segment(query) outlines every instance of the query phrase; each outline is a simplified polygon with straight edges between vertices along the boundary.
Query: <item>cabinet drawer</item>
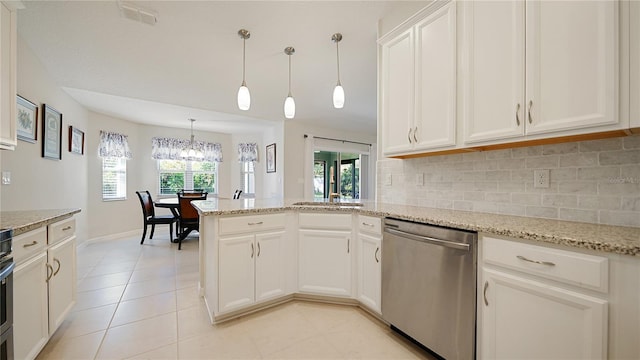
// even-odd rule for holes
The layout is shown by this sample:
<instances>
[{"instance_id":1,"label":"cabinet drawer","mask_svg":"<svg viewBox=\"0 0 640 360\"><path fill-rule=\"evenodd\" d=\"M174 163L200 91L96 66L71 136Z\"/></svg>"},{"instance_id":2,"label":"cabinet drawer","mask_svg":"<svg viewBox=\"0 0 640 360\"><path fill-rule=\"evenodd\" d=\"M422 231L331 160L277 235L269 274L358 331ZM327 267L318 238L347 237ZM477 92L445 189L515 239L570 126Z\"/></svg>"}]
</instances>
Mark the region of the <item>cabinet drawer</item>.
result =
<instances>
[{"instance_id":1,"label":"cabinet drawer","mask_svg":"<svg viewBox=\"0 0 640 360\"><path fill-rule=\"evenodd\" d=\"M41 228L22 234L13 238L12 243L14 261L18 264L35 254L45 251L47 243L47 236L46 227L41 227Z\"/></svg>"},{"instance_id":2,"label":"cabinet drawer","mask_svg":"<svg viewBox=\"0 0 640 360\"><path fill-rule=\"evenodd\" d=\"M280 214L258 215L238 216L223 218L219 219L219 234L222 235L241 233L253 232L267 230L280 229L285 227L285 213L278 213Z\"/></svg>"},{"instance_id":3,"label":"cabinet drawer","mask_svg":"<svg viewBox=\"0 0 640 360\"><path fill-rule=\"evenodd\" d=\"M339 229L352 230L352 225L351 214L338 214L316 213L299 213L299 228L322 229L330 229L334 230Z\"/></svg>"},{"instance_id":4,"label":"cabinet drawer","mask_svg":"<svg viewBox=\"0 0 640 360\"><path fill-rule=\"evenodd\" d=\"M374 235L382 235L381 226L381 218L360 215L358 217L358 228L360 232L368 233Z\"/></svg>"},{"instance_id":5,"label":"cabinet drawer","mask_svg":"<svg viewBox=\"0 0 640 360\"><path fill-rule=\"evenodd\" d=\"M608 258L596 256L526 244L505 240L482 237L484 263L497 265L521 271L560 282L565 283L606 293L608 289Z\"/></svg>"},{"instance_id":6,"label":"cabinet drawer","mask_svg":"<svg viewBox=\"0 0 640 360\"><path fill-rule=\"evenodd\" d=\"M51 224L48 227L49 231L48 236L48 243L53 244L70 237L74 235L76 227L75 218L72 217L68 219Z\"/></svg>"}]
</instances>

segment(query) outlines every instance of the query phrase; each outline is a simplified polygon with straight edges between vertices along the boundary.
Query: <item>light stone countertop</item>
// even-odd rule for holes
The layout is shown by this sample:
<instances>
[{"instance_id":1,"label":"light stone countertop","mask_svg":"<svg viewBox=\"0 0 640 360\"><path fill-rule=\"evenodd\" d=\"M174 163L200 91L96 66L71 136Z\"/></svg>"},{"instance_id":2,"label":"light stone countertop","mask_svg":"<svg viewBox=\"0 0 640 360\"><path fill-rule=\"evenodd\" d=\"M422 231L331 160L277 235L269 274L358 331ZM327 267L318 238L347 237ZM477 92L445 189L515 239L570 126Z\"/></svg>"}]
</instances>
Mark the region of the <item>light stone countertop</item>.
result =
<instances>
[{"instance_id":1,"label":"light stone countertop","mask_svg":"<svg viewBox=\"0 0 640 360\"><path fill-rule=\"evenodd\" d=\"M81 211L80 209L50 209L46 210L36 210L14 211L4 211L0 212L0 229L13 229L13 235L14 237L23 233L42 227L69 217Z\"/></svg>"},{"instance_id":2,"label":"light stone countertop","mask_svg":"<svg viewBox=\"0 0 640 360\"><path fill-rule=\"evenodd\" d=\"M363 201L360 207L343 201L340 206L320 202L320 207L317 202L304 205L295 205L303 200L262 199L247 199L231 200L213 199L204 201L193 201L194 205L203 216L220 215L262 214L289 210L325 212L329 211L353 213L379 217L388 217L435 225L468 230L520 239L530 240L588 249L634 256L640 256L640 228L605 225L485 213L379 203Z\"/></svg>"}]
</instances>

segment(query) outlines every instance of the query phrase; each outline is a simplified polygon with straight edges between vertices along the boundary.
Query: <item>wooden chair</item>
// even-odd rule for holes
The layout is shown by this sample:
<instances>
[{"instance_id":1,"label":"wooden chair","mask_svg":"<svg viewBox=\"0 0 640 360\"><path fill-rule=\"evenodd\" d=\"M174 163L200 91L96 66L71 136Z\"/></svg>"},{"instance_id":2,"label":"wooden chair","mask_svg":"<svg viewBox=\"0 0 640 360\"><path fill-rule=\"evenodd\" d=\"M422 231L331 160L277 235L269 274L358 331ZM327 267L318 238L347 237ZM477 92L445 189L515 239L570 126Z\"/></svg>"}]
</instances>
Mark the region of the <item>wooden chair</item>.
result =
<instances>
[{"instance_id":1,"label":"wooden chair","mask_svg":"<svg viewBox=\"0 0 640 360\"><path fill-rule=\"evenodd\" d=\"M140 244L144 243L148 225L152 225L150 236L149 238L152 239L156 224L168 224L169 226L170 241L173 242L173 224L179 220L175 216L171 215L166 215L156 216L152 198L149 191L136 191L140 201L142 209L144 225L142 237Z\"/></svg>"},{"instance_id":2,"label":"wooden chair","mask_svg":"<svg viewBox=\"0 0 640 360\"><path fill-rule=\"evenodd\" d=\"M189 190L183 189L178 193L180 193L184 195L192 195L190 194L198 195L198 196L208 192L204 191L204 189L195 189Z\"/></svg>"},{"instance_id":3,"label":"wooden chair","mask_svg":"<svg viewBox=\"0 0 640 360\"><path fill-rule=\"evenodd\" d=\"M178 250L180 250L182 242L188 235L193 230L199 231L199 215L196 209L191 205L191 201L198 200L206 200L207 196L206 192L201 195L197 196L194 194L186 194L178 193L179 211L179 216L178 225L180 232L178 239Z\"/></svg>"},{"instance_id":4,"label":"wooden chair","mask_svg":"<svg viewBox=\"0 0 640 360\"><path fill-rule=\"evenodd\" d=\"M235 191L233 195L233 199L240 199L241 194L243 191L239 189Z\"/></svg>"}]
</instances>

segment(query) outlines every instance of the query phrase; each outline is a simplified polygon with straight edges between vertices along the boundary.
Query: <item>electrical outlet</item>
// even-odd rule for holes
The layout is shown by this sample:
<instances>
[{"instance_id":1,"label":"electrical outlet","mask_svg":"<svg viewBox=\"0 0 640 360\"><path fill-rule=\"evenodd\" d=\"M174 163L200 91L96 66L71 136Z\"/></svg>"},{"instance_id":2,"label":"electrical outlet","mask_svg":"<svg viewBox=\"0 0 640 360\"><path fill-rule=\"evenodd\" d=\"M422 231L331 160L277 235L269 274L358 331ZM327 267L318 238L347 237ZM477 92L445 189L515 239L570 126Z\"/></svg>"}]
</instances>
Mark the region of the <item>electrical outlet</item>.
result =
<instances>
[{"instance_id":1,"label":"electrical outlet","mask_svg":"<svg viewBox=\"0 0 640 360\"><path fill-rule=\"evenodd\" d=\"M424 175L423 173L420 173L416 174L416 185L419 186L423 186L424 184Z\"/></svg>"},{"instance_id":2,"label":"electrical outlet","mask_svg":"<svg viewBox=\"0 0 640 360\"><path fill-rule=\"evenodd\" d=\"M391 186L392 184L392 174L386 174L384 178L384 185L387 186Z\"/></svg>"},{"instance_id":3,"label":"electrical outlet","mask_svg":"<svg viewBox=\"0 0 640 360\"><path fill-rule=\"evenodd\" d=\"M551 172L547 169L543 170L535 170L534 173L534 188L549 188L550 184L549 173Z\"/></svg>"},{"instance_id":4,"label":"electrical outlet","mask_svg":"<svg viewBox=\"0 0 640 360\"><path fill-rule=\"evenodd\" d=\"M3 185L7 185L11 184L11 172L9 171L2 171L2 183Z\"/></svg>"}]
</instances>

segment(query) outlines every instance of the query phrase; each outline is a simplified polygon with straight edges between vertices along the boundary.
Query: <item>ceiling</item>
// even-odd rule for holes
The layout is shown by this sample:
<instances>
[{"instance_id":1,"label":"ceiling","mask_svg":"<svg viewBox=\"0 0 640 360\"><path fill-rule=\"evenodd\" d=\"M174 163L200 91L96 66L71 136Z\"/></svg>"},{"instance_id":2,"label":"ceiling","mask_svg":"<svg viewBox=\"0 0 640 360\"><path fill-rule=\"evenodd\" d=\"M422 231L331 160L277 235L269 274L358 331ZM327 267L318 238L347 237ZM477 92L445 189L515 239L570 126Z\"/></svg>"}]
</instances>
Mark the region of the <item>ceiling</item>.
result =
<instances>
[{"instance_id":1,"label":"ceiling","mask_svg":"<svg viewBox=\"0 0 640 360\"><path fill-rule=\"evenodd\" d=\"M292 59L292 92L296 102L296 118L289 120L372 134L376 133L377 75L376 39L378 19L407 2L397 1L170 1L125 2L157 13L157 24L151 25L124 18L117 1L24 1L26 8L18 12L18 34L34 52L57 83L81 104L94 111L136 122L166 126L189 128L188 118L196 118L195 129L231 133L257 132L284 120L283 105L287 93L288 60L283 48L291 45L296 49ZM252 35L246 42L246 81L251 93L251 109L243 112L237 108L236 95L242 80L242 40L237 33L240 28L248 29ZM341 80L346 94L344 109L333 109L332 92L336 82L336 47L330 37L337 32L343 33L343 40L339 43Z\"/></svg>"}]
</instances>

